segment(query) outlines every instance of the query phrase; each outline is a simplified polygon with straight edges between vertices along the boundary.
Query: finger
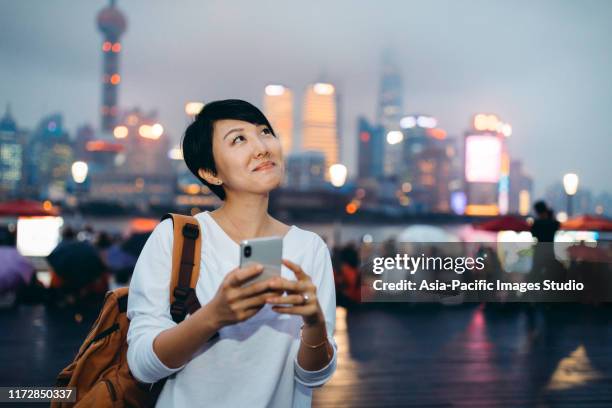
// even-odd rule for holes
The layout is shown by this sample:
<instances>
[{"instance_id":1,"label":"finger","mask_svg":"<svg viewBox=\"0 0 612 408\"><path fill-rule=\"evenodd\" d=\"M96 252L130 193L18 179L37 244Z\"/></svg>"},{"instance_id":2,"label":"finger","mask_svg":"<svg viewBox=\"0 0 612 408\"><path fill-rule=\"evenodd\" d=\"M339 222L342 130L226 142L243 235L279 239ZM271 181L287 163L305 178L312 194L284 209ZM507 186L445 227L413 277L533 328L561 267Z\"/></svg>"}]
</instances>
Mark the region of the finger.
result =
<instances>
[{"instance_id":1,"label":"finger","mask_svg":"<svg viewBox=\"0 0 612 408\"><path fill-rule=\"evenodd\" d=\"M258 313L261 308L262 307L254 307L245 310L239 313L239 320L242 321L249 319L257 313Z\"/></svg>"},{"instance_id":2,"label":"finger","mask_svg":"<svg viewBox=\"0 0 612 408\"><path fill-rule=\"evenodd\" d=\"M303 315L309 311L309 309L308 311L309 306L282 306L276 305L272 307L272 311L273 310L279 313L297 315Z\"/></svg>"},{"instance_id":3,"label":"finger","mask_svg":"<svg viewBox=\"0 0 612 408\"><path fill-rule=\"evenodd\" d=\"M292 294L294 295L280 296L276 296L268 298L265 302L272 304L284 304L301 305L305 305L305 299L303 295L299 294Z\"/></svg>"},{"instance_id":4,"label":"finger","mask_svg":"<svg viewBox=\"0 0 612 408\"><path fill-rule=\"evenodd\" d=\"M263 265L259 264L253 264L245 267L234 270L231 274L232 276L229 281L230 286L234 287L238 287L250 279L262 273L263 269Z\"/></svg>"},{"instance_id":5,"label":"finger","mask_svg":"<svg viewBox=\"0 0 612 408\"><path fill-rule=\"evenodd\" d=\"M240 311L245 310L263 305L266 303L266 299L270 297L275 296L273 293L265 293L260 295L256 296L249 297L238 301L233 304L232 307L234 311Z\"/></svg>"},{"instance_id":6,"label":"finger","mask_svg":"<svg viewBox=\"0 0 612 408\"><path fill-rule=\"evenodd\" d=\"M271 288L280 290L292 293L302 293L306 292L311 293L316 293L317 289L315 285L309 280L298 281L288 280L283 278L279 281L273 282L270 284Z\"/></svg>"},{"instance_id":7,"label":"finger","mask_svg":"<svg viewBox=\"0 0 612 408\"><path fill-rule=\"evenodd\" d=\"M269 283L271 288L277 290L281 290L291 292L300 292L304 290L304 283L306 282L288 280L284 278L279 278Z\"/></svg>"},{"instance_id":8,"label":"finger","mask_svg":"<svg viewBox=\"0 0 612 408\"><path fill-rule=\"evenodd\" d=\"M299 265L292 262L286 259L283 259L282 262L286 267L293 271L296 276L299 280L306 279L309 277L308 276L302 269Z\"/></svg>"},{"instance_id":9,"label":"finger","mask_svg":"<svg viewBox=\"0 0 612 408\"><path fill-rule=\"evenodd\" d=\"M257 282L248 286L241 288L235 289L238 291L237 298L247 298L259 294L263 292L272 292L273 290L270 285L273 278L271 278L263 281Z\"/></svg>"}]
</instances>

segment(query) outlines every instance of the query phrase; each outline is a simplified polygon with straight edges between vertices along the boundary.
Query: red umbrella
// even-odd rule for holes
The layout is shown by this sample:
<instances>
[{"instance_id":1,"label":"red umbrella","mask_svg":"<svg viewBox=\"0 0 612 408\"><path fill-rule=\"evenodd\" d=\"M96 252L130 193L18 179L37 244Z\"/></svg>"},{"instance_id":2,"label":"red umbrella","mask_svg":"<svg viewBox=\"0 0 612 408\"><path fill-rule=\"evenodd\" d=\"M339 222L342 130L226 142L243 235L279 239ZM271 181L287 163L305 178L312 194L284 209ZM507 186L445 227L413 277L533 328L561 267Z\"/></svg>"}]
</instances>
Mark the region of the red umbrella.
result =
<instances>
[{"instance_id":1,"label":"red umbrella","mask_svg":"<svg viewBox=\"0 0 612 408\"><path fill-rule=\"evenodd\" d=\"M0 203L0 216L56 216L60 213L56 208L49 204L31 200L16 200L8 202Z\"/></svg>"},{"instance_id":2,"label":"red umbrella","mask_svg":"<svg viewBox=\"0 0 612 408\"><path fill-rule=\"evenodd\" d=\"M487 221L475 224L474 227L476 229L494 232L505 231L530 231L530 226L523 218L509 215L500 216Z\"/></svg>"},{"instance_id":3,"label":"red umbrella","mask_svg":"<svg viewBox=\"0 0 612 408\"><path fill-rule=\"evenodd\" d=\"M593 231L612 231L612 221L608 218L602 216L586 215L582 215L570 219L562 224L561 228L565 230Z\"/></svg>"},{"instance_id":4,"label":"red umbrella","mask_svg":"<svg viewBox=\"0 0 612 408\"><path fill-rule=\"evenodd\" d=\"M135 218L130 221L129 229L131 233L148 233L152 232L159 223L159 219L155 218Z\"/></svg>"}]
</instances>

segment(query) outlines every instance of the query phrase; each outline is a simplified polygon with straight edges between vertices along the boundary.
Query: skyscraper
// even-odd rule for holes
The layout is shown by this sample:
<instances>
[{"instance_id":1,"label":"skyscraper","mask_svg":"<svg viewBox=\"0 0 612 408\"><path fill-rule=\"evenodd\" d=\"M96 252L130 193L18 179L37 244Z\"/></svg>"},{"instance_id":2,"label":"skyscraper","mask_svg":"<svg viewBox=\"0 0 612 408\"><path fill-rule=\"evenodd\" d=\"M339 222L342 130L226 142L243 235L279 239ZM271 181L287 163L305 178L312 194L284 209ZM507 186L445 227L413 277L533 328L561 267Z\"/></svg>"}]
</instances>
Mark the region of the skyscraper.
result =
<instances>
[{"instance_id":1,"label":"skyscraper","mask_svg":"<svg viewBox=\"0 0 612 408\"><path fill-rule=\"evenodd\" d=\"M71 177L71 166L74 160L73 144L64 128L62 114L56 113L44 117L39 123L33 134L28 147L27 166L28 184L32 191L37 193L38 198L58 200L63 198L66 192L67 184Z\"/></svg>"},{"instance_id":2,"label":"skyscraper","mask_svg":"<svg viewBox=\"0 0 612 408\"><path fill-rule=\"evenodd\" d=\"M361 116L358 119L358 179L379 179L383 174L383 159L385 140L385 129L380 125L371 125L365 117Z\"/></svg>"},{"instance_id":3,"label":"skyscraper","mask_svg":"<svg viewBox=\"0 0 612 408\"><path fill-rule=\"evenodd\" d=\"M522 161L520 160L511 160L509 172L509 213L524 215L529 214L531 207L531 203L533 195L533 179L525 173Z\"/></svg>"},{"instance_id":4,"label":"skyscraper","mask_svg":"<svg viewBox=\"0 0 612 408\"><path fill-rule=\"evenodd\" d=\"M339 157L338 122L338 110L335 87L331 84L327 83L317 83L307 87L303 106L302 125L302 145L304 150L309 151L319 151L323 153L325 157L325 176L328 177L328 170L331 165L338 162Z\"/></svg>"},{"instance_id":5,"label":"skyscraper","mask_svg":"<svg viewBox=\"0 0 612 408\"><path fill-rule=\"evenodd\" d=\"M284 155L291 153L293 142L293 94L291 90L281 85L268 85L265 89L263 104L265 114L274 129L275 132L280 139Z\"/></svg>"},{"instance_id":6,"label":"skyscraper","mask_svg":"<svg viewBox=\"0 0 612 408\"><path fill-rule=\"evenodd\" d=\"M324 156L321 152L308 151L304 152L294 153L287 156L286 173L286 183L288 187L297 190L307 190L320 189L325 185L324 176L325 161Z\"/></svg>"},{"instance_id":7,"label":"skyscraper","mask_svg":"<svg viewBox=\"0 0 612 408\"><path fill-rule=\"evenodd\" d=\"M123 112L113 132L114 139L110 141L102 139L87 143L87 149L95 155L101 171L91 173L89 198L96 201L106 201L110 199L118 203L137 206L143 209L151 205L168 205L173 202L176 183L176 178L168 153L170 146L170 138L161 124L157 122L157 115L155 111L144 113L137 108ZM108 164L107 158L113 158L112 162Z\"/></svg>"},{"instance_id":8,"label":"skyscraper","mask_svg":"<svg viewBox=\"0 0 612 408\"><path fill-rule=\"evenodd\" d=\"M401 191L411 199L405 201L416 212L440 212L445 213L450 211L450 190L449 185L452 179L452 165L456 155L456 147L453 139L447 139L446 131L437 127L437 121L433 116L416 114L403 117L400 122L404 136L402 146L401 164L397 173L402 184Z\"/></svg>"},{"instance_id":9,"label":"skyscraper","mask_svg":"<svg viewBox=\"0 0 612 408\"><path fill-rule=\"evenodd\" d=\"M97 19L98 28L102 33L104 37L102 46L103 56L103 73L102 96L101 119L101 129L105 132L112 132L117 120L118 110L118 87L121 81L121 77L119 73L119 54L122 48L120 37L125 31L127 27L127 22L123 14L119 11L115 5L115 0L110 0L110 4L99 12Z\"/></svg>"},{"instance_id":10,"label":"skyscraper","mask_svg":"<svg viewBox=\"0 0 612 408\"><path fill-rule=\"evenodd\" d=\"M23 146L24 142L22 132L19 132L16 123L11 114L9 106L7 106L5 114L0 120L0 196L5 197L15 197L19 195L21 188L20 188L23 176L23 159L24 155Z\"/></svg>"},{"instance_id":11,"label":"skyscraper","mask_svg":"<svg viewBox=\"0 0 612 408\"><path fill-rule=\"evenodd\" d=\"M124 146L125 161L117 168L122 172L143 176L171 173L171 163L168 154L170 147L170 138L158 120L156 111L142 112L138 107L125 112L120 119L120 126L115 127L114 134L115 140Z\"/></svg>"},{"instance_id":12,"label":"skyscraper","mask_svg":"<svg viewBox=\"0 0 612 408\"><path fill-rule=\"evenodd\" d=\"M399 121L403 112L403 87L401 77L394 57L391 51L387 49L383 52L382 61L382 75L380 84L377 117L378 122L387 128L387 130L394 130L399 129Z\"/></svg>"},{"instance_id":13,"label":"skyscraper","mask_svg":"<svg viewBox=\"0 0 612 408\"><path fill-rule=\"evenodd\" d=\"M471 128L465 133L464 142L464 184L466 191L467 202L466 215L488 216L508 213L510 160L507 148L506 138L512 134L512 129L510 125L501 121L496 115L481 113L474 115Z\"/></svg>"},{"instance_id":14,"label":"skyscraper","mask_svg":"<svg viewBox=\"0 0 612 408\"><path fill-rule=\"evenodd\" d=\"M385 128L387 132L399 130L399 124L403 111L403 89L402 82L398 67L391 50L388 49L383 52L382 61L382 75L380 84L377 114L377 121ZM397 175L400 166L402 143L385 143L384 156L384 161L385 165L384 170L385 174L390 176Z\"/></svg>"}]
</instances>

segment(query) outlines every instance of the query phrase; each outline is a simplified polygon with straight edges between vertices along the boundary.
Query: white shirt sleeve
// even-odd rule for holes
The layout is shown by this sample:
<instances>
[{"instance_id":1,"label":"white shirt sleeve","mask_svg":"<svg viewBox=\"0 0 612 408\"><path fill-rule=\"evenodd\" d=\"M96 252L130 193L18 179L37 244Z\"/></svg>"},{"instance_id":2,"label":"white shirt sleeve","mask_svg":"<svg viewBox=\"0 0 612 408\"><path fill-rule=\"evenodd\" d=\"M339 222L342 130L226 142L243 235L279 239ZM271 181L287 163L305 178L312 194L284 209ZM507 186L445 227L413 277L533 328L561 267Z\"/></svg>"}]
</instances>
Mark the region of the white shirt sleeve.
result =
<instances>
[{"instance_id":1,"label":"white shirt sleeve","mask_svg":"<svg viewBox=\"0 0 612 408\"><path fill-rule=\"evenodd\" d=\"M171 219L166 219L156 227L147 241L137 261L130 284L128 303L127 316L130 321L127 337L128 346L127 359L129 367L135 378L144 383L153 383L178 371L184 367L170 368L163 364L153 350L153 342L159 333L177 325L171 318L170 310L169 289L170 284L173 241L173 224Z\"/></svg>"},{"instance_id":2,"label":"white shirt sleeve","mask_svg":"<svg viewBox=\"0 0 612 408\"><path fill-rule=\"evenodd\" d=\"M331 377L335 371L337 360L337 345L333 336L335 328L336 310L336 300L334 279L330 254L326 245L319 236L316 236L315 250L313 251L314 257L312 264L312 271L305 270L312 278L313 282L317 287L317 297L322 309L324 315L328 338L333 350L333 355L328 365L316 371L310 371L306 370L299 365L297 355L295 359L295 378L297 382L311 388L319 387L326 383Z\"/></svg>"}]
</instances>

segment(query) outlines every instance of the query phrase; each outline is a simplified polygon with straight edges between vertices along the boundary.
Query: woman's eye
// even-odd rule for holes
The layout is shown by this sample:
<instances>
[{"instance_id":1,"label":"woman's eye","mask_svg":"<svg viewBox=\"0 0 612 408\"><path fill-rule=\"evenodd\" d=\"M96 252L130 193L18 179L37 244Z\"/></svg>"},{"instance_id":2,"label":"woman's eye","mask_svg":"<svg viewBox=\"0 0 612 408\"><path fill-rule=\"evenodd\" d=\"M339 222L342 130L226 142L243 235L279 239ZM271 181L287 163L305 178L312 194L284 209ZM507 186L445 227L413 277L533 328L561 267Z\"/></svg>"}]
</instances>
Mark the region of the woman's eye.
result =
<instances>
[{"instance_id":1,"label":"woman's eye","mask_svg":"<svg viewBox=\"0 0 612 408\"><path fill-rule=\"evenodd\" d=\"M236 136L232 141L232 144L236 144L240 139L242 140L246 140L244 136L240 135Z\"/></svg>"},{"instance_id":2,"label":"woman's eye","mask_svg":"<svg viewBox=\"0 0 612 408\"><path fill-rule=\"evenodd\" d=\"M262 133L271 135L272 133L270 129L268 128L264 128L263 130L262 128Z\"/></svg>"}]
</instances>

